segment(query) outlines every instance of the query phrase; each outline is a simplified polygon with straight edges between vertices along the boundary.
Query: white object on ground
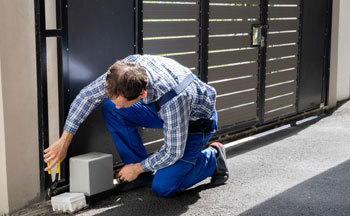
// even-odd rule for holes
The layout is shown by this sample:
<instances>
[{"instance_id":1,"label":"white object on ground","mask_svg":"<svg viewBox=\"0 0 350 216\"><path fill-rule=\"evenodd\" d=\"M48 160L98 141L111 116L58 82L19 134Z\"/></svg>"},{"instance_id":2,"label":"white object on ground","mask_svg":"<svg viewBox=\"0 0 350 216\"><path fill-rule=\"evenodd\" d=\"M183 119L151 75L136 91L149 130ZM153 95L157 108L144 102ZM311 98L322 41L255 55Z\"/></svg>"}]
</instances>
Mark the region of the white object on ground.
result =
<instances>
[{"instance_id":1,"label":"white object on ground","mask_svg":"<svg viewBox=\"0 0 350 216\"><path fill-rule=\"evenodd\" d=\"M70 193L66 192L66 193L51 197L51 202L53 211L60 211L64 212L73 213L78 211L85 207L86 207L86 201L84 193Z\"/></svg>"}]
</instances>

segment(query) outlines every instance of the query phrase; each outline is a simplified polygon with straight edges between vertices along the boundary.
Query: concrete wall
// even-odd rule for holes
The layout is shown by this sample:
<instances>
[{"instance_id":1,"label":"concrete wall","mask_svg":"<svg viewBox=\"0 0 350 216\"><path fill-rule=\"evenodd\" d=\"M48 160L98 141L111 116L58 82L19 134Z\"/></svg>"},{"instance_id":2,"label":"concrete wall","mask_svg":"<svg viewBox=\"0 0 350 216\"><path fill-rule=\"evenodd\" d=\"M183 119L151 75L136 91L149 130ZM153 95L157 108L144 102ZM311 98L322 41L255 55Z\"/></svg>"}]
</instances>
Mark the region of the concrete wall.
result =
<instances>
[{"instance_id":1,"label":"concrete wall","mask_svg":"<svg viewBox=\"0 0 350 216\"><path fill-rule=\"evenodd\" d=\"M329 102L330 107L335 106L336 102L342 100L350 98L350 42L349 38L350 34L350 24L349 26L350 14L348 12L350 9L350 0L334 0L333 3L332 34L331 49L330 84L329 98Z\"/></svg>"},{"instance_id":2,"label":"concrete wall","mask_svg":"<svg viewBox=\"0 0 350 216\"><path fill-rule=\"evenodd\" d=\"M3 0L0 3L0 51L1 71L0 106L0 118L3 118L0 124L0 185L1 189L0 198L0 213L8 213L20 208L28 204L39 200L40 195L38 137L36 71L35 25L34 14L34 1L22 0L11 1Z\"/></svg>"},{"instance_id":3,"label":"concrete wall","mask_svg":"<svg viewBox=\"0 0 350 216\"><path fill-rule=\"evenodd\" d=\"M1 216L2 212L7 212L9 211L8 204L8 200L7 179L7 172L6 168L5 151L5 129L4 125L3 104L2 90L1 61L1 57L0 59L0 192L0 214Z\"/></svg>"}]
</instances>

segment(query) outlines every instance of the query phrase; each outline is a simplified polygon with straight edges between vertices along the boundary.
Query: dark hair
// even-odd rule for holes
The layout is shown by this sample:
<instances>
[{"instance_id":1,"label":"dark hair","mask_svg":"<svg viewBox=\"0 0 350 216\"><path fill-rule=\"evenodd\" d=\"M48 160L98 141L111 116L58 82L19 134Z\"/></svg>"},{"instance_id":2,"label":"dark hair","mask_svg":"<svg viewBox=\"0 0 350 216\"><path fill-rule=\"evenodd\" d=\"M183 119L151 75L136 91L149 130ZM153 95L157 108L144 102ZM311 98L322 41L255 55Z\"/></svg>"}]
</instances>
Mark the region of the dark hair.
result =
<instances>
[{"instance_id":1,"label":"dark hair","mask_svg":"<svg viewBox=\"0 0 350 216\"><path fill-rule=\"evenodd\" d=\"M125 97L128 101L133 100L140 96L142 90L146 90L147 82L148 80L146 72L142 67L135 63L123 60L121 60L114 63L108 70L106 80L106 90L109 97L116 96L116 97L121 96Z\"/></svg>"}]
</instances>

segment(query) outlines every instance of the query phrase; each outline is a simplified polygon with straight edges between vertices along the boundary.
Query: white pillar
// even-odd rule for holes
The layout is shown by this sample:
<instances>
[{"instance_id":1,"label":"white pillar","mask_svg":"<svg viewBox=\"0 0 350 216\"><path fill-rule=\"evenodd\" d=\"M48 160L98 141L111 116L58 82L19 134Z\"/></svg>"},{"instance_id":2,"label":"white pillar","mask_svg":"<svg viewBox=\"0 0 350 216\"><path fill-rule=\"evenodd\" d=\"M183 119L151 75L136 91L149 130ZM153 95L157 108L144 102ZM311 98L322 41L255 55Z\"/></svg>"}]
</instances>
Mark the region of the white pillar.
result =
<instances>
[{"instance_id":1,"label":"white pillar","mask_svg":"<svg viewBox=\"0 0 350 216\"><path fill-rule=\"evenodd\" d=\"M22 0L10 1L0 1L0 43L1 73L0 96L0 207L0 214L12 212L23 207L28 204L38 201L40 196L38 136L37 104L36 59L35 32L34 5L34 1Z\"/></svg>"}]
</instances>

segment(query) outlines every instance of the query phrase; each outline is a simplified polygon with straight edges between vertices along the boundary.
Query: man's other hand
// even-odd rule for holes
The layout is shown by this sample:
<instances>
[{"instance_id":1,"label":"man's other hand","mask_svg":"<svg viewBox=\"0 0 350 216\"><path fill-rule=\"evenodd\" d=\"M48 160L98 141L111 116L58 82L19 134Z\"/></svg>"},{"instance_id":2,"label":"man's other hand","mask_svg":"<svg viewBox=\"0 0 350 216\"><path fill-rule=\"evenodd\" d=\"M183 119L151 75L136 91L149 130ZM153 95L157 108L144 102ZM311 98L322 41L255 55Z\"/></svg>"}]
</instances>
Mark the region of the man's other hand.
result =
<instances>
[{"instance_id":1,"label":"man's other hand","mask_svg":"<svg viewBox=\"0 0 350 216\"><path fill-rule=\"evenodd\" d=\"M130 182L136 179L138 176L139 175L145 171L142 168L140 163L135 163L137 164L130 164L126 165L121 169L117 175L117 178L121 179L121 180Z\"/></svg>"},{"instance_id":2,"label":"man's other hand","mask_svg":"<svg viewBox=\"0 0 350 216\"><path fill-rule=\"evenodd\" d=\"M50 170L51 169L60 161L62 162L65 158L67 153L68 148L71 142L73 135L66 131L64 131L60 139L53 144L48 148L44 150L44 159L45 163L50 162L50 166L46 167L45 170L46 171Z\"/></svg>"}]
</instances>

